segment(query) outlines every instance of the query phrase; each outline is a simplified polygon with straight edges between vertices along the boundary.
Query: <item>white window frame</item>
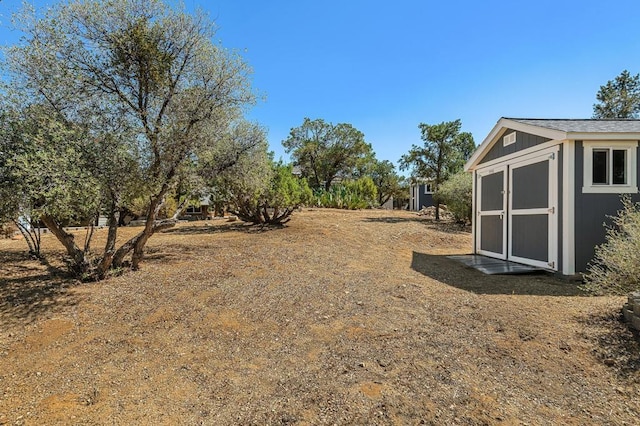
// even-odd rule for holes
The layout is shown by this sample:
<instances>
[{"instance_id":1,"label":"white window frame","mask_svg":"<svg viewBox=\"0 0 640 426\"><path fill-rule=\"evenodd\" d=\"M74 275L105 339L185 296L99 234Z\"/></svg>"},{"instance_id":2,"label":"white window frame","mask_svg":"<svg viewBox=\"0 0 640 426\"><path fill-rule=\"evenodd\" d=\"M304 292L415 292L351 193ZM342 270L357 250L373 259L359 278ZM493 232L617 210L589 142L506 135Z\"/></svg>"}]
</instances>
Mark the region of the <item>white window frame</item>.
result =
<instances>
[{"instance_id":1,"label":"white window frame","mask_svg":"<svg viewBox=\"0 0 640 426\"><path fill-rule=\"evenodd\" d=\"M185 213L190 214L201 214L202 212L202 206L196 206L190 205L192 206L188 206L185 212Z\"/></svg>"},{"instance_id":2,"label":"white window frame","mask_svg":"<svg viewBox=\"0 0 640 426\"><path fill-rule=\"evenodd\" d=\"M432 189L432 184L424 184L424 193L425 195L434 193L433 192Z\"/></svg>"},{"instance_id":3,"label":"white window frame","mask_svg":"<svg viewBox=\"0 0 640 426\"><path fill-rule=\"evenodd\" d=\"M507 146L510 145L515 144L517 139L516 132L514 131L508 134L503 137L503 146Z\"/></svg>"},{"instance_id":4,"label":"white window frame","mask_svg":"<svg viewBox=\"0 0 640 426\"><path fill-rule=\"evenodd\" d=\"M583 180L582 193L638 193L637 180L637 153L638 141L584 141L583 146L584 155ZM608 158L611 163L612 157L611 150L626 150L626 157L625 170L627 183L623 184L615 184L611 183L605 184L593 184L593 150L610 150ZM611 166L609 172L612 173ZM609 182L613 181L610 177Z\"/></svg>"}]
</instances>

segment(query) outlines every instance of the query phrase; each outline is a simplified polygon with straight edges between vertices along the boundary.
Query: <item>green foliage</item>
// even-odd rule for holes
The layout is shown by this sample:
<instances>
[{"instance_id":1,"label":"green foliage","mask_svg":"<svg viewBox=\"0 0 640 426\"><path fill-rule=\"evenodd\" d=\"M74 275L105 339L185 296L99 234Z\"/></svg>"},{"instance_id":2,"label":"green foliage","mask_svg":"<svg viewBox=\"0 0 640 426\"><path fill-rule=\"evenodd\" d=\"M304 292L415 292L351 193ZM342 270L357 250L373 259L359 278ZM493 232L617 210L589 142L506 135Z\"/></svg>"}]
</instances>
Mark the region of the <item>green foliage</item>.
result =
<instances>
[{"instance_id":1,"label":"green foliage","mask_svg":"<svg viewBox=\"0 0 640 426\"><path fill-rule=\"evenodd\" d=\"M4 157L3 180L11 182L5 189L9 197L18 208L29 210L32 216L46 214L62 219L79 220L96 215L99 197L96 181L88 170L90 166L83 154L87 143L81 132L61 122L53 110L39 106L26 108L21 116L4 117L12 122L6 123L10 130L1 143L7 147Z\"/></svg>"},{"instance_id":2,"label":"green foliage","mask_svg":"<svg viewBox=\"0 0 640 426\"><path fill-rule=\"evenodd\" d=\"M603 244L596 247L595 255L588 267L588 273L584 276L585 282L582 288L595 295L611 294L616 295L621 295L640 289L640 203L633 203L629 196L622 196L622 208L617 215L612 217L612 225L607 227L606 234L606 240Z\"/></svg>"},{"instance_id":3,"label":"green foliage","mask_svg":"<svg viewBox=\"0 0 640 426\"><path fill-rule=\"evenodd\" d=\"M601 86L596 96L598 103L593 105L594 114L592 118L605 119L616 119L638 118L640 111L640 74L632 75L626 69L622 73L613 80L608 81L606 85Z\"/></svg>"},{"instance_id":4,"label":"green foliage","mask_svg":"<svg viewBox=\"0 0 640 426\"><path fill-rule=\"evenodd\" d=\"M402 185L402 178L395 172L395 167L391 161L385 160L381 161L374 159L367 174L371 177L377 189L378 198L377 202L379 206L384 205L387 201L393 197L394 199L406 197L407 190Z\"/></svg>"},{"instance_id":5,"label":"green foliage","mask_svg":"<svg viewBox=\"0 0 640 426\"><path fill-rule=\"evenodd\" d=\"M370 208L377 206L377 189L373 181L370 177L366 176L355 180L350 180L334 185L328 190L320 189L315 191L315 205L319 207L330 208L348 209L352 210Z\"/></svg>"},{"instance_id":6,"label":"green foliage","mask_svg":"<svg viewBox=\"0 0 640 426\"><path fill-rule=\"evenodd\" d=\"M466 160L470 157L475 148L475 144L472 135L467 132L460 132L461 126L461 120L457 120L449 122L444 122L434 125L420 123L421 137L424 142L423 147L414 145L409 152L400 158L400 170L411 170L411 177L432 180L436 186L445 181L449 177L462 169Z\"/></svg>"},{"instance_id":7,"label":"green foliage","mask_svg":"<svg viewBox=\"0 0 640 426\"><path fill-rule=\"evenodd\" d=\"M459 172L440 185L434 194L435 200L439 203L445 204L450 212L453 214L455 220L462 223L470 223L472 219L472 174L464 172Z\"/></svg>"},{"instance_id":8,"label":"green foliage","mask_svg":"<svg viewBox=\"0 0 640 426\"><path fill-rule=\"evenodd\" d=\"M294 211L312 199L312 192L305 179L296 177L292 173L293 169L292 165L284 165L280 163L272 163L271 168L265 181L254 186L248 185L244 186L244 192L237 189L233 191L233 212L246 222L257 224L281 225L289 221Z\"/></svg>"},{"instance_id":9,"label":"green foliage","mask_svg":"<svg viewBox=\"0 0 640 426\"><path fill-rule=\"evenodd\" d=\"M185 191L190 192L198 185L184 177L204 171L203 163L218 159L223 162L208 168L218 171L231 166L244 151L226 142L236 130L245 106L254 101L248 78L249 70L240 57L213 43L213 23L203 14L187 14L182 10L156 0L70 0L50 7L40 15L26 12L16 20L25 35L21 43L7 49L5 69L11 90L3 98L17 112L10 130L18 144L12 168L28 172L10 181L10 191L26 194L26 204L30 202L42 221L63 244L77 271L83 274L97 264L96 278L102 278L108 268L122 268L124 257L131 253L131 267L135 269L143 255L144 246L153 233L175 224L175 218L161 219L162 214L169 214L178 207L163 208L180 181L189 181ZM85 217L98 211L108 216L110 225L108 240L101 255L93 260L87 243L84 248L77 246L72 235L63 229L61 221L67 217ZM116 248L117 214L134 205L137 199L144 200L146 224L138 235ZM189 199L188 194L177 194L179 199Z\"/></svg>"},{"instance_id":10,"label":"green foliage","mask_svg":"<svg viewBox=\"0 0 640 426\"><path fill-rule=\"evenodd\" d=\"M293 167L290 165L274 164L274 172L270 188L266 198L268 207L274 208L287 209L294 209L300 206L307 204L312 200L313 194L306 179L297 177L293 175Z\"/></svg>"},{"instance_id":11,"label":"green foliage","mask_svg":"<svg viewBox=\"0 0 640 426\"><path fill-rule=\"evenodd\" d=\"M336 177L351 177L366 163L373 158L372 146L365 142L363 133L359 131L350 124L340 123L336 125L328 123L321 119L312 120L305 118L302 125L292 129L288 138L282 142L287 153L291 153L294 163L301 168L302 176L306 178L314 189L323 188L328 191Z\"/></svg>"},{"instance_id":12,"label":"green foliage","mask_svg":"<svg viewBox=\"0 0 640 426\"><path fill-rule=\"evenodd\" d=\"M411 174L414 179L427 179L433 183L435 190L448 178L462 169L466 160L470 157L475 148L475 144L472 135L467 132L460 132L461 126L460 119L449 122L444 122L434 125L420 123L421 137L424 142L424 146L413 145L409 152L400 158L400 170L411 170ZM439 204L436 203L436 220L439 220Z\"/></svg>"}]
</instances>

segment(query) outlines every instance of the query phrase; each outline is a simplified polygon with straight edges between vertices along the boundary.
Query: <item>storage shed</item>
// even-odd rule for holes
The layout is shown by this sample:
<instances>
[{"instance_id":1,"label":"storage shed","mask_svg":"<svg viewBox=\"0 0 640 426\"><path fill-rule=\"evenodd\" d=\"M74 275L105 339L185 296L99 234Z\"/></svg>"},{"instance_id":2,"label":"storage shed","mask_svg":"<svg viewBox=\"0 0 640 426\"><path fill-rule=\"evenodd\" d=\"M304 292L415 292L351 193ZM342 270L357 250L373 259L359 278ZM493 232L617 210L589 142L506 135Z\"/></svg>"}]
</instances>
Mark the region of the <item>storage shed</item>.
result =
<instances>
[{"instance_id":1,"label":"storage shed","mask_svg":"<svg viewBox=\"0 0 640 426\"><path fill-rule=\"evenodd\" d=\"M412 182L410 186L410 196L409 211L419 211L423 208L428 207L435 205L434 201L433 196L432 184L430 182L419 180L421 181Z\"/></svg>"},{"instance_id":2,"label":"storage shed","mask_svg":"<svg viewBox=\"0 0 640 426\"><path fill-rule=\"evenodd\" d=\"M585 271L594 254L595 246L604 242L606 229L603 224L621 208L620 195L629 194L634 201L640 201L638 193L638 142L640 138L640 120L558 119L533 119L501 118L466 164L464 169L473 173L473 219L474 253L543 268L566 275L572 275Z\"/></svg>"}]
</instances>

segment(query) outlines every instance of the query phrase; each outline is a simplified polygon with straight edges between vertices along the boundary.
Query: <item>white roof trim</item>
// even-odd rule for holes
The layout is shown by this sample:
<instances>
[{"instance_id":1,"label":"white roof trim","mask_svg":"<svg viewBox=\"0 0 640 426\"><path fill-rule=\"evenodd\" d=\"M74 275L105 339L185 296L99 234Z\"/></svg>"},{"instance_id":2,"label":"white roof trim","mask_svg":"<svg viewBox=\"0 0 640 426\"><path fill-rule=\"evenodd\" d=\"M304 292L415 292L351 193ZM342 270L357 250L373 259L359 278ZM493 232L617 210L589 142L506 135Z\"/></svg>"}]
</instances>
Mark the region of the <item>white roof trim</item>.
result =
<instances>
[{"instance_id":1,"label":"white roof trim","mask_svg":"<svg viewBox=\"0 0 640 426\"><path fill-rule=\"evenodd\" d=\"M489 134L474 152L465 165L464 170L469 171L477 167L484 155L499 141L501 137L507 129L519 131L526 133L543 137L558 141L569 140L582 140L586 141L591 140L607 140L605 141L618 140L622 141L629 140L640 140L640 132L570 132L552 129L525 123L506 118L501 118L497 123Z\"/></svg>"},{"instance_id":2,"label":"white roof trim","mask_svg":"<svg viewBox=\"0 0 640 426\"><path fill-rule=\"evenodd\" d=\"M614 141L618 140L623 141L629 140L634 141L640 140L640 133L636 132L631 133L615 132L594 133L590 132L567 132L568 139L575 140L589 141L590 140L601 140Z\"/></svg>"},{"instance_id":3,"label":"white roof trim","mask_svg":"<svg viewBox=\"0 0 640 426\"><path fill-rule=\"evenodd\" d=\"M547 138L554 140L562 140L567 139L567 132L545 128L519 122L505 118L501 118L497 123L489 134L480 145L476 149L473 154L464 166L464 171L469 171L476 167L486 152L490 150L500 138L506 129L514 130Z\"/></svg>"}]
</instances>

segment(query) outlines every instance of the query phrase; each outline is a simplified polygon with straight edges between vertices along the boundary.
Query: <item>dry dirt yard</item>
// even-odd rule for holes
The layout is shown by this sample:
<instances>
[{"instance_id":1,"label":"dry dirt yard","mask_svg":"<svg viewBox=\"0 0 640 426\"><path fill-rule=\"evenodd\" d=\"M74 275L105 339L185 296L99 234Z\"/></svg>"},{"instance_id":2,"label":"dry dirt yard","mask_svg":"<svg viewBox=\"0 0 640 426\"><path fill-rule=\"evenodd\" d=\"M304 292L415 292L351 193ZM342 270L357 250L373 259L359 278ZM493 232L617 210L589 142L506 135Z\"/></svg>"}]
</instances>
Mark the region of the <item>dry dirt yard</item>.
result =
<instances>
[{"instance_id":1,"label":"dry dirt yard","mask_svg":"<svg viewBox=\"0 0 640 426\"><path fill-rule=\"evenodd\" d=\"M44 250L55 264L48 268L25 257L23 241L0 240L0 425L115 424L297 425L352 424L479 424L532 425L637 424L640 420L640 347L634 337L619 320L623 297L584 298L573 284L545 274L518 276L487 276L447 259L445 255L471 252L471 234L450 224L439 224L407 212L308 210L295 215L287 228L263 231L237 222L191 222L152 237L142 269L98 283L76 283L55 267L59 247L52 237L45 237Z\"/></svg>"}]
</instances>

